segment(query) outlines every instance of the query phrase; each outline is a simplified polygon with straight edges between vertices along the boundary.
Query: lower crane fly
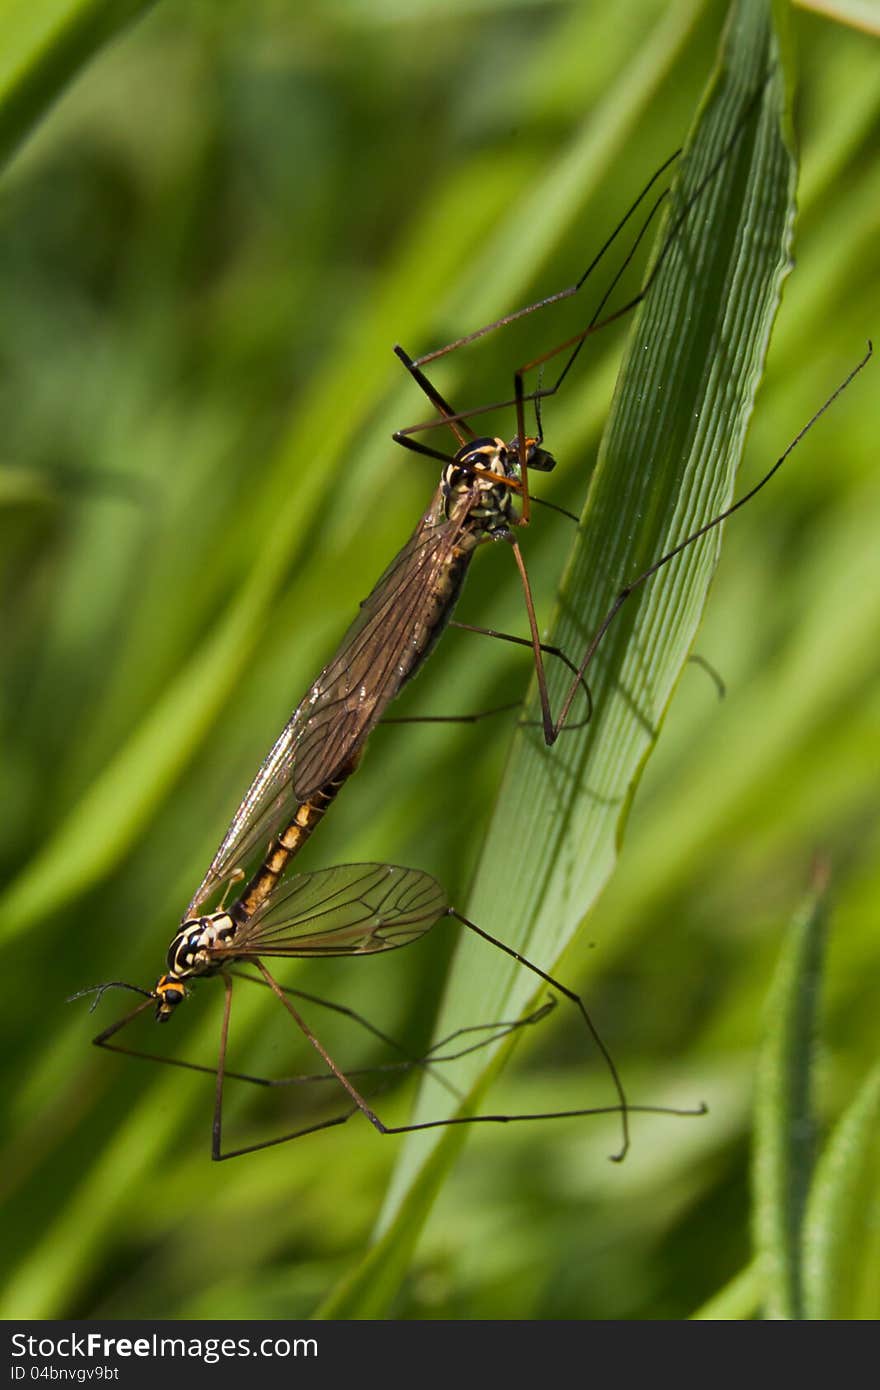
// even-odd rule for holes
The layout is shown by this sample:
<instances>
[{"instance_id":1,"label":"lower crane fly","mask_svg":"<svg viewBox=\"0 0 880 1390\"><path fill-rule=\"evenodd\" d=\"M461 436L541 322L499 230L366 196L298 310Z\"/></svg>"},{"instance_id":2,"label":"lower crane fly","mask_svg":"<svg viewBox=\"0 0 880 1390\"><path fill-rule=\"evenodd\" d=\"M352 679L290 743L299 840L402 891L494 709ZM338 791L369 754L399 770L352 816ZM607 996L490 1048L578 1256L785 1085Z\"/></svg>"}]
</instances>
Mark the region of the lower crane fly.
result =
<instances>
[{"instance_id":1,"label":"lower crane fly","mask_svg":"<svg viewBox=\"0 0 880 1390\"><path fill-rule=\"evenodd\" d=\"M441 885L426 872L387 864L341 865L293 877L272 889L254 911L246 915L243 895L229 908L184 921L168 949L167 968L151 991L122 982L111 982L81 995L120 986L144 995L144 1001L93 1039L95 1044L115 1051L217 1075L211 1156L218 1161L269 1147L344 1123L359 1110L381 1134L399 1134L451 1125L569 1118L618 1113L623 1123L623 1143L613 1159L622 1160L629 1144L627 1117L633 1112L693 1115L705 1112L627 1104L612 1060L598 1036L580 997L521 955L475 925L449 905ZM621 1100L613 1105L523 1114L462 1115L420 1123L386 1126L320 1041L291 1000L299 996L327 1006L327 1002L281 986L264 964L263 957L298 958L367 955L399 948L419 939L439 920L453 918L525 966L575 1004L608 1064ZM337 1079L353 1103L342 1113L270 1139L226 1152L222 1148L222 1112L225 1077L266 1084L284 1084L226 1070L233 978L257 979L232 970L231 966L252 963L328 1068L327 1078L304 1077L295 1080ZM192 980L219 974L225 983L225 998L217 1069L121 1047L110 1040L136 1017L154 1004L156 1020L167 1023L187 994ZM482 1025L460 1031L437 1044L414 1064L427 1068L498 1039L545 1016L552 1002L513 1022ZM462 1045L446 1057L441 1050L458 1040L462 1033L488 1033L483 1041ZM352 1011L328 1005L361 1021Z\"/></svg>"}]
</instances>

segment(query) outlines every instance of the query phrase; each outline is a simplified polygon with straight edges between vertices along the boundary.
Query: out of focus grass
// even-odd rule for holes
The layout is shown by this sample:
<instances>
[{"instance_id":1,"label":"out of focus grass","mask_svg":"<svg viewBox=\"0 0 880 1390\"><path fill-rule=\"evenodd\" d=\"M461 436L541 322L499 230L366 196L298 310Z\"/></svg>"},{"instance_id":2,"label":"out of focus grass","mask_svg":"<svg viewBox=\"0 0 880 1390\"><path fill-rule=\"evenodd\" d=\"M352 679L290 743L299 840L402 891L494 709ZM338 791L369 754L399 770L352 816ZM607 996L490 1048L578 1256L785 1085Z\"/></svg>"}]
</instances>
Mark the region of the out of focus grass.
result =
<instances>
[{"instance_id":1,"label":"out of focus grass","mask_svg":"<svg viewBox=\"0 0 880 1390\"><path fill-rule=\"evenodd\" d=\"M209 1167L210 1083L89 1050L96 1022L63 998L77 986L116 977L151 983L176 920L258 758L424 503L433 472L388 445L390 430L425 413L389 351L395 340L418 352L573 279L659 162L680 143L714 58L721 11L632 0L625 8L436 4L407 7L249 4L161 6L88 65L6 171L0 221L3 645L2 704L6 967L7 1311L20 1315L274 1317L307 1315L357 1262L370 1236L398 1149L361 1124L221 1167ZM698 648L726 677L724 703L696 668L686 672L634 808L618 871L590 920L589 1004L632 1088L641 1095L706 1097L708 1119L646 1129L622 1171L607 1165L608 1132L576 1123L474 1135L450 1176L390 1312L401 1317L683 1317L735 1277L749 1261L750 1091L772 961L817 849L831 860L834 903L818 1102L829 1120L852 1102L876 1052L878 628L876 388L870 371L802 447L777 485L732 525ZM879 330L876 42L817 17L796 14L797 118L803 156L796 252L750 437L744 481L758 476ZM427 867L463 902L511 730L499 724L384 730L303 861L304 866L375 857ZM449 954L441 936L408 953L299 975L417 1045L428 1037ZM452 633L406 699L406 712L480 709L524 688L527 664L503 646ZM544 423L567 447L546 495L580 508L622 344L610 331ZM510 1110L582 1104L581 1040L555 1021L500 1088ZM526 324L438 376L475 402L507 393L511 366L531 355L535 327ZM517 580L501 547L478 558L462 617L519 631ZM568 524L544 514L526 540L541 618L549 617ZM240 1015L251 1068L284 1069L291 1039L255 999ZM220 991L204 988L168 1046L210 1059ZM574 220L529 195L552 176L585 189ZM565 979L586 981L584 951L567 959ZM540 343L571 332L573 310Z\"/></svg>"}]
</instances>

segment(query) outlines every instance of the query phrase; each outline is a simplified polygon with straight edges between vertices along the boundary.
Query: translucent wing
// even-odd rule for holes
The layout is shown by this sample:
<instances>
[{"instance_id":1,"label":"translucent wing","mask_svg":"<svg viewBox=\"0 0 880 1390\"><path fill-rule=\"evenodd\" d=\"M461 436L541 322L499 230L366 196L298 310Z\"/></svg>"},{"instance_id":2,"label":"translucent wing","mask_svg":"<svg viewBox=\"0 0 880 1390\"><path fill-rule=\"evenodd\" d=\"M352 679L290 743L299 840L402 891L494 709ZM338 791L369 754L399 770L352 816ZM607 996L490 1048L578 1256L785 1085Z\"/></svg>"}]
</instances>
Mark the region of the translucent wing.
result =
<instances>
[{"instance_id":1,"label":"translucent wing","mask_svg":"<svg viewBox=\"0 0 880 1390\"><path fill-rule=\"evenodd\" d=\"M185 913L184 918L193 917L205 901L220 887L245 868L257 848L264 850L274 834L290 817L291 807L295 802L291 787L293 761L300 728L304 718L303 702L295 711L268 754L236 812L223 840Z\"/></svg>"},{"instance_id":2,"label":"translucent wing","mask_svg":"<svg viewBox=\"0 0 880 1390\"><path fill-rule=\"evenodd\" d=\"M257 850L264 850L275 833L292 819L296 807L326 785L359 749L401 687L426 656L454 605L469 556L458 554L462 525L447 519L436 497L411 537L380 578L345 635L338 650L294 712L257 773L185 914L192 917L213 893L245 868Z\"/></svg>"},{"instance_id":3,"label":"translucent wing","mask_svg":"<svg viewBox=\"0 0 880 1390\"><path fill-rule=\"evenodd\" d=\"M337 956L374 953L404 946L424 935L447 910L449 901L437 880L422 871L385 864L355 864L334 867L285 880L268 901L239 931L233 946L235 956Z\"/></svg>"},{"instance_id":4,"label":"translucent wing","mask_svg":"<svg viewBox=\"0 0 880 1390\"><path fill-rule=\"evenodd\" d=\"M384 572L345 635L337 655L324 669L307 696L308 716L298 737L294 782L297 799L304 800L321 788L361 746L403 684L421 665L446 623L458 596L472 548L461 552L462 528L459 521L446 519L438 496L409 541Z\"/></svg>"}]
</instances>

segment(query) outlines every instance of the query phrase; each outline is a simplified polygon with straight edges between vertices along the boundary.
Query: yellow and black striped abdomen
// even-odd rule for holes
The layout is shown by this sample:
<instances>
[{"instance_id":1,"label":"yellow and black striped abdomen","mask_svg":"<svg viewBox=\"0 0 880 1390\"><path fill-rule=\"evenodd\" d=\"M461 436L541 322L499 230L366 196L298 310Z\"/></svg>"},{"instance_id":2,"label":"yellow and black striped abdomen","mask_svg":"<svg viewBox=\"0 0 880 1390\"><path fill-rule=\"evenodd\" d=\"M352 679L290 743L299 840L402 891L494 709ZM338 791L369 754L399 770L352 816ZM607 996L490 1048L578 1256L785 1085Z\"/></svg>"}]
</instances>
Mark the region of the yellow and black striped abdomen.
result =
<instances>
[{"instance_id":1,"label":"yellow and black striped abdomen","mask_svg":"<svg viewBox=\"0 0 880 1390\"><path fill-rule=\"evenodd\" d=\"M231 916L239 923L247 920L262 906L273 891L287 866L314 831L344 783L357 766L359 755L349 761L339 774L304 801L297 805L295 813L278 835L271 842L263 861L229 911Z\"/></svg>"}]
</instances>

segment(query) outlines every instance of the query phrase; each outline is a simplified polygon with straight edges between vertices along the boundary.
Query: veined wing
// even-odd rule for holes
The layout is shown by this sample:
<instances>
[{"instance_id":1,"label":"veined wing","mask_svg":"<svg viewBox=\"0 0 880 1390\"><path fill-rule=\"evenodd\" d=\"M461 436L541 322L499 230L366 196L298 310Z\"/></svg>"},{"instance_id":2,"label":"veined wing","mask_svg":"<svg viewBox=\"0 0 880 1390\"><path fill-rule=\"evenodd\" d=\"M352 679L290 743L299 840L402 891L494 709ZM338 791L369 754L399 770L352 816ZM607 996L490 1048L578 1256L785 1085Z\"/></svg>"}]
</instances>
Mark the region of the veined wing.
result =
<instances>
[{"instance_id":1,"label":"veined wing","mask_svg":"<svg viewBox=\"0 0 880 1390\"><path fill-rule=\"evenodd\" d=\"M346 633L337 652L296 709L257 772L184 916L191 917L220 888L245 869L256 852L265 850L273 836L292 819L296 807L325 786L361 746L405 680L423 658L442 623L444 604L436 599L440 579L449 568L461 530L459 523L435 519L437 508L433 503L408 541L382 575ZM454 587L444 603L451 609L456 593Z\"/></svg>"},{"instance_id":2,"label":"veined wing","mask_svg":"<svg viewBox=\"0 0 880 1390\"><path fill-rule=\"evenodd\" d=\"M345 635L338 652L317 679L302 705L307 715L298 734L294 775L295 794L300 801L306 800L328 782L358 750L402 686L424 660L453 608L469 556L458 549L464 531L460 520L446 518L437 497L408 542L383 573Z\"/></svg>"},{"instance_id":3,"label":"veined wing","mask_svg":"<svg viewBox=\"0 0 880 1390\"><path fill-rule=\"evenodd\" d=\"M334 867L294 877L282 883L266 904L241 928L233 947L235 957L261 956L296 957L368 954L401 947L421 937L448 911L447 895L434 878L422 871L385 864L355 864Z\"/></svg>"},{"instance_id":4,"label":"veined wing","mask_svg":"<svg viewBox=\"0 0 880 1390\"><path fill-rule=\"evenodd\" d=\"M291 809L296 803L292 788L293 765L299 732L306 716L304 700L295 710L262 764L230 823L225 836L186 911L185 918L194 916L205 901L221 886L229 882L238 871L243 871L257 849L264 851L272 837L291 818Z\"/></svg>"}]
</instances>

